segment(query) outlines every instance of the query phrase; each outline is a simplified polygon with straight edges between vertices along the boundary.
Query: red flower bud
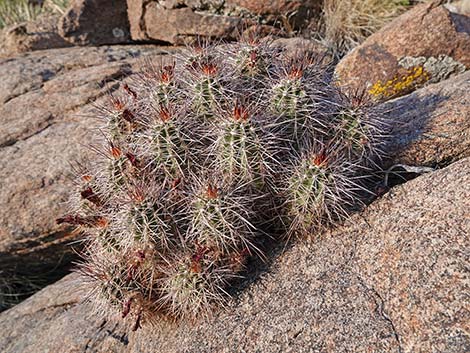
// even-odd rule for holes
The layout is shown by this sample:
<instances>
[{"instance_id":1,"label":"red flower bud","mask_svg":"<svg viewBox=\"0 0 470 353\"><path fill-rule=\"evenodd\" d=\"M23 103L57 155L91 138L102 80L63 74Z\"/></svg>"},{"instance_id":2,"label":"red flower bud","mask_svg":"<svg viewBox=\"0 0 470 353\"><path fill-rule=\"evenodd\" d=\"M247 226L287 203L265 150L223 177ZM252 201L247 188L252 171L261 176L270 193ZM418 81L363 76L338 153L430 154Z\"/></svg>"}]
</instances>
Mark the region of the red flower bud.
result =
<instances>
[{"instance_id":1,"label":"red flower bud","mask_svg":"<svg viewBox=\"0 0 470 353\"><path fill-rule=\"evenodd\" d=\"M218 191L217 187L213 186L210 183L207 188L206 195L208 199L216 199L218 196Z\"/></svg>"},{"instance_id":2,"label":"red flower bud","mask_svg":"<svg viewBox=\"0 0 470 353\"><path fill-rule=\"evenodd\" d=\"M134 114L128 109L124 109L122 113L121 114L122 118L127 121L131 123L135 122L136 118Z\"/></svg>"},{"instance_id":3,"label":"red flower bud","mask_svg":"<svg viewBox=\"0 0 470 353\"><path fill-rule=\"evenodd\" d=\"M328 159L326 154L325 151L322 151L322 152L313 156L312 163L316 166L320 167L323 166L327 164L327 159Z\"/></svg>"},{"instance_id":4,"label":"red flower bud","mask_svg":"<svg viewBox=\"0 0 470 353\"><path fill-rule=\"evenodd\" d=\"M92 203L97 206L101 206L103 204L102 203L98 195L93 191L91 187L88 187L81 191L81 197L86 200L91 202Z\"/></svg>"},{"instance_id":5,"label":"red flower bud","mask_svg":"<svg viewBox=\"0 0 470 353\"><path fill-rule=\"evenodd\" d=\"M234 108L233 115L235 121L247 121L249 117L247 110L237 102Z\"/></svg>"}]
</instances>

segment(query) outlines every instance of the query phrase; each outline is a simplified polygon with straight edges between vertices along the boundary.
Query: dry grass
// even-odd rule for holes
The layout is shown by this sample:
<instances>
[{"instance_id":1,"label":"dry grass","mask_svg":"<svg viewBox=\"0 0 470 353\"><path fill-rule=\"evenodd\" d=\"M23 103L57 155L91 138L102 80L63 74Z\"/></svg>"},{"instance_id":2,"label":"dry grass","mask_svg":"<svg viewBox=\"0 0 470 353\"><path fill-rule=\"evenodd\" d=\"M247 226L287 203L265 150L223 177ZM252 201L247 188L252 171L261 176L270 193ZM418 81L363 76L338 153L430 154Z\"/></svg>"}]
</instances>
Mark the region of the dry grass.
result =
<instances>
[{"instance_id":1,"label":"dry grass","mask_svg":"<svg viewBox=\"0 0 470 353\"><path fill-rule=\"evenodd\" d=\"M0 271L0 312L9 308L41 289L44 285L41 279L33 277L30 277L13 274L6 274Z\"/></svg>"},{"instance_id":2,"label":"dry grass","mask_svg":"<svg viewBox=\"0 0 470 353\"><path fill-rule=\"evenodd\" d=\"M41 7L29 4L28 0L0 0L0 28L2 28L15 24L26 21L30 21L36 19L42 11Z\"/></svg>"},{"instance_id":3,"label":"dry grass","mask_svg":"<svg viewBox=\"0 0 470 353\"><path fill-rule=\"evenodd\" d=\"M369 36L385 25L385 24L410 7L417 1L403 0L324 0L323 14L324 40L326 45L339 56L343 55L348 51L362 42Z\"/></svg>"},{"instance_id":4,"label":"dry grass","mask_svg":"<svg viewBox=\"0 0 470 353\"><path fill-rule=\"evenodd\" d=\"M23 22L29 21L33 21L43 14L54 13L63 14L70 0L45 0L42 6L34 5L28 0L0 0L0 29Z\"/></svg>"}]
</instances>

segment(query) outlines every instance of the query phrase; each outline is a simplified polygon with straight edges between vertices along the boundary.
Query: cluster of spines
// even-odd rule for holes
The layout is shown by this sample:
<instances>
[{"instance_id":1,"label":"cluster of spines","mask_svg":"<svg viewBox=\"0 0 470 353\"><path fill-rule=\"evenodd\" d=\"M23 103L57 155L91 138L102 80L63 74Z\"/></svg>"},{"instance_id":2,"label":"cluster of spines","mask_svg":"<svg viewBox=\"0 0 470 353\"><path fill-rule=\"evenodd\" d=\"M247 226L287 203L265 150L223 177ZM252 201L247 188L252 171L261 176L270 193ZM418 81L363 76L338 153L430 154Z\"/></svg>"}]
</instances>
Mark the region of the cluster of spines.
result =
<instances>
[{"instance_id":1,"label":"cluster of spines","mask_svg":"<svg viewBox=\"0 0 470 353\"><path fill-rule=\"evenodd\" d=\"M58 220L82 227L89 236L82 271L90 281L94 299L120 311L123 317L133 317L135 329L145 322L151 322L160 314L176 318L194 317L207 312L213 304L223 302L230 282L239 275L250 256L259 252L258 246L266 236L265 227L271 223L280 228L275 232L289 236L306 235L345 216L349 207L354 204L363 188L360 181L375 164L380 145L380 122L360 99L349 99L328 78L326 67L304 52L290 57L264 44L245 42L226 46L198 46L169 62L147 63L144 70L112 97L110 106L101 110L105 122L103 147L87 168L79 168L79 197L74 199L74 212Z\"/></svg>"}]
</instances>

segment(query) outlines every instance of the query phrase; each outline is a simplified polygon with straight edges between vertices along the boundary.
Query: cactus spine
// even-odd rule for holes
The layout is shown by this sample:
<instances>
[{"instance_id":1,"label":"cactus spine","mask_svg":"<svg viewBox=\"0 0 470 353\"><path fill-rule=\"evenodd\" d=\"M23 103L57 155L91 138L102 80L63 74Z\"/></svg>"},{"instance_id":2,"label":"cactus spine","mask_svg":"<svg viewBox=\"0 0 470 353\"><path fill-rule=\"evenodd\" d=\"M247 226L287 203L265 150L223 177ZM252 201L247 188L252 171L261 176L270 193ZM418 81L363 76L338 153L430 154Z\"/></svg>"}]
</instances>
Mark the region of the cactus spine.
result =
<instances>
[{"instance_id":1,"label":"cactus spine","mask_svg":"<svg viewBox=\"0 0 470 353\"><path fill-rule=\"evenodd\" d=\"M113 310L132 322L135 329L163 315L175 318L193 318L210 310L212 304L224 302L232 279L241 275L248 258L260 252L259 246L266 237L266 224L276 225L278 234L306 236L344 217L364 187L360 182L376 165L383 138L381 124L375 113L361 100L345 96L328 78L327 69L306 53L290 55L252 41L216 47L199 46L175 58L168 64L147 62L146 67L112 97L110 106L101 110L105 123L103 129L103 150L98 152L85 177L80 174L79 199L74 198L72 213L59 219L83 229L89 236L81 270L85 275L101 311Z\"/></svg>"}]
</instances>

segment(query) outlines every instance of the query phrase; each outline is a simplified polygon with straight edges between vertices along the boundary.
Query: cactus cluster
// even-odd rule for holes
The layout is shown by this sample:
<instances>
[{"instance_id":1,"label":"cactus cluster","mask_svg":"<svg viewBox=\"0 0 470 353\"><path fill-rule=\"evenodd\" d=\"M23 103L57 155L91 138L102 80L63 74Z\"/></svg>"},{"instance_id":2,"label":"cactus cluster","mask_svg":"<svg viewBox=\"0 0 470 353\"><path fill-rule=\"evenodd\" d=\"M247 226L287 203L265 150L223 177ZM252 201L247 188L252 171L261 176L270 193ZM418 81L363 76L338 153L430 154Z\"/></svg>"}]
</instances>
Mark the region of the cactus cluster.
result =
<instances>
[{"instance_id":1,"label":"cactus cluster","mask_svg":"<svg viewBox=\"0 0 470 353\"><path fill-rule=\"evenodd\" d=\"M142 71L112 94L108 105L100 108L103 136L100 147L95 147L96 157L76 167L78 193L72 200L72 211L57 221L78 226L87 234L86 248L80 269L91 288L90 296L104 311L112 310L131 320L135 329L162 316L178 319L193 318L208 312L213 305L224 302L230 284L242 274L249 258L261 254L260 245L272 235L305 236L344 217L366 189L363 181L377 165L382 141L382 131L379 119L361 97L344 95L331 81L328 66L308 52L286 53L267 44L254 40L218 46L200 45L190 48L183 53L157 62L146 61Z\"/></svg>"}]
</instances>

